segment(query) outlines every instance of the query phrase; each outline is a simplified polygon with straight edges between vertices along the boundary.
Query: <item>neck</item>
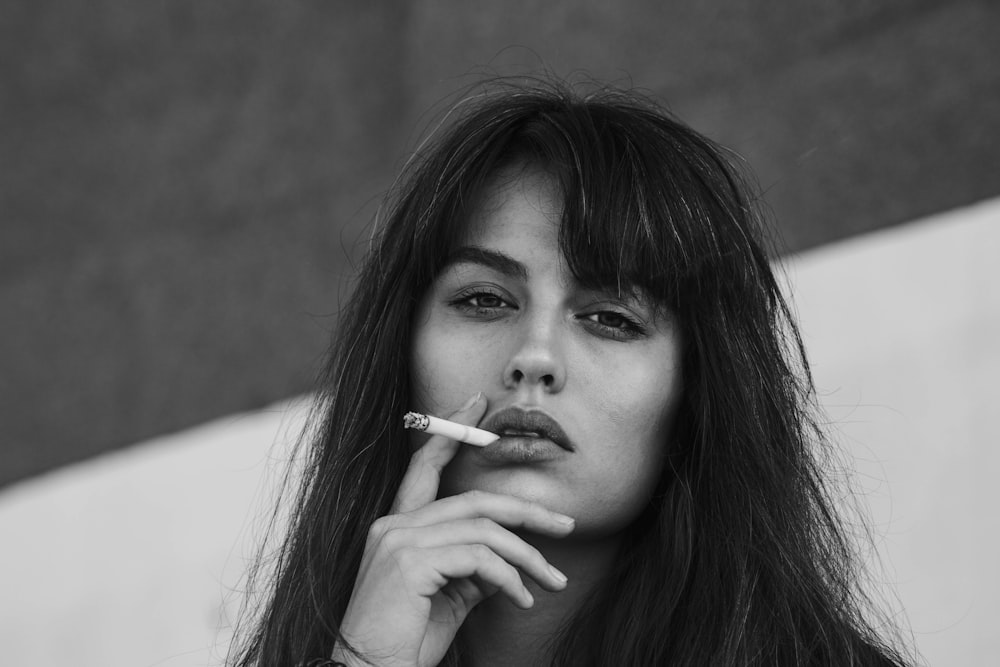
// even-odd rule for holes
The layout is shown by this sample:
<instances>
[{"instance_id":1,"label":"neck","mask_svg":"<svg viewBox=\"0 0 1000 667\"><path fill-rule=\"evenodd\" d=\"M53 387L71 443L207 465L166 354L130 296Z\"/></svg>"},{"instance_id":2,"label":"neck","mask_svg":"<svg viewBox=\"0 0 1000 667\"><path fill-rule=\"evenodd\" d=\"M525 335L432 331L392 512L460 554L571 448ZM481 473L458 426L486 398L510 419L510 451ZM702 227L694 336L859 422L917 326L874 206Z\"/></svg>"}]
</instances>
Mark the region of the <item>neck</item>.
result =
<instances>
[{"instance_id":1,"label":"neck","mask_svg":"<svg viewBox=\"0 0 1000 667\"><path fill-rule=\"evenodd\" d=\"M523 577L536 602L531 609L521 610L499 593L479 604L467 618L461 629L460 641L466 649L467 664L473 667L491 667L501 665L521 665L528 667L547 665L551 661L550 640L609 572L618 554L620 535L598 541L576 542L565 540L550 540L522 534L524 539L537 548L547 560L567 575L568 583L563 591L551 592L543 590L531 578Z\"/></svg>"}]
</instances>

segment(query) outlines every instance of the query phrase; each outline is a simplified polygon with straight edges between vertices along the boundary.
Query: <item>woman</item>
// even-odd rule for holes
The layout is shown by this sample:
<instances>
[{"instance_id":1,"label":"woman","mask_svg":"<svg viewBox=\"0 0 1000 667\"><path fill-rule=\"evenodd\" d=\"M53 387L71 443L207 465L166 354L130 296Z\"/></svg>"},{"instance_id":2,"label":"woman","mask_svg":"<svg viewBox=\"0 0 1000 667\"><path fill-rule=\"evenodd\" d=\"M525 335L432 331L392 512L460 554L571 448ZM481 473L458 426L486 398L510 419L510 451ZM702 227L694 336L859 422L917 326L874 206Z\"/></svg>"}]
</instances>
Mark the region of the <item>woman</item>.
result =
<instances>
[{"instance_id":1,"label":"woman","mask_svg":"<svg viewBox=\"0 0 1000 667\"><path fill-rule=\"evenodd\" d=\"M761 245L759 214L749 190L719 148L635 94L607 90L581 97L555 86L500 91L466 103L462 117L412 167L373 245L335 342L321 397L322 419L263 614L234 662L239 665L293 666L319 657L349 665L891 665L902 661L865 620L850 547L828 500L814 449L823 442L811 417L814 396L801 345ZM486 448L404 431L401 416L412 409L493 431L502 438Z\"/></svg>"}]
</instances>

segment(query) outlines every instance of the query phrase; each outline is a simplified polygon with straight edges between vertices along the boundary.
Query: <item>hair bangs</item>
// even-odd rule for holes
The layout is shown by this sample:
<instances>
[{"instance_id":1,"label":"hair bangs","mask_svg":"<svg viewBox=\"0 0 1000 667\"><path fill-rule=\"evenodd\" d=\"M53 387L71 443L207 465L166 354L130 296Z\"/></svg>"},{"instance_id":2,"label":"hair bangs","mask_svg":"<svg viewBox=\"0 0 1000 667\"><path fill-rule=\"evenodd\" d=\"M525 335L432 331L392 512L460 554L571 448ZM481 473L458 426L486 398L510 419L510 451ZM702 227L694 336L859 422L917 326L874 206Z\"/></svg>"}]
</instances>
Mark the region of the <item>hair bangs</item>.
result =
<instances>
[{"instance_id":1,"label":"hair bangs","mask_svg":"<svg viewBox=\"0 0 1000 667\"><path fill-rule=\"evenodd\" d=\"M673 306L678 298L684 265L682 250L672 216L658 209L642 160L633 143L611 134L601 134L602 142L611 146L598 146L595 155L583 155L576 164L581 167L562 176L564 206L560 237L561 247L571 272L585 286L626 294L638 292L658 303ZM593 151L595 146L583 146Z\"/></svg>"},{"instance_id":2,"label":"hair bangs","mask_svg":"<svg viewBox=\"0 0 1000 667\"><path fill-rule=\"evenodd\" d=\"M458 129L417 173L424 182L412 189L422 201L410 201L407 208L418 218L414 246L416 285L426 285L440 272L476 205L504 170L538 168L554 177L564 199L559 243L572 275L585 287L642 299L678 311L695 302L718 297L720 290L737 297L746 276L734 276L740 266L747 267L749 240L745 234L752 212L742 193L745 186L735 168L721 157L718 147L658 109L644 106L640 98L601 91L584 98L552 91L538 91L473 107L458 123Z\"/></svg>"},{"instance_id":3,"label":"hair bangs","mask_svg":"<svg viewBox=\"0 0 1000 667\"><path fill-rule=\"evenodd\" d=\"M717 188L730 185L725 166L711 161L711 149L699 143L700 138L661 114L605 98L566 101L536 113L523 121L505 148L505 165L519 162L536 165L556 178L564 200L559 242L571 272L584 286L636 296L641 295L665 306L677 307L683 295L700 286L702 279L724 255L712 221L729 214L722 209L731 208L720 202Z\"/></svg>"}]
</instances>

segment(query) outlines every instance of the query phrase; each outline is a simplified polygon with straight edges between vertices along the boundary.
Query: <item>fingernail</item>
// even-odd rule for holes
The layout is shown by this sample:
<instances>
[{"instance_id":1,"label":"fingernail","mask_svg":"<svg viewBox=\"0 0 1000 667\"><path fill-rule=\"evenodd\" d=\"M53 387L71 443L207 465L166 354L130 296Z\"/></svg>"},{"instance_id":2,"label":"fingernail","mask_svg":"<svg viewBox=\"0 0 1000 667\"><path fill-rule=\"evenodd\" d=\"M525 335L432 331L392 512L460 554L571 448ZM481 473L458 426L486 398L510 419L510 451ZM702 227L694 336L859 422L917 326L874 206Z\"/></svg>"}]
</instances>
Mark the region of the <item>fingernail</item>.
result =
<instances>
[{"instance_id":1,"label":"fingernail","mask_svg":"<svg viewBox=\"0 0 1000 667\"><path fill-rule=\"evenodd\" d=\"M563 584L567 583L568 579L562 572L551 565L549 565L549 572L553 578Z\"/></svg>"},{"instance_id":2,"label":"fingernail","mask_svg":"<svg viewBox=\"0 0 1000 667\"><path fill-rule=\"evenodd\" d=\"M478 401L482 397L482 392L478 392L466 401L467 402L460 407L458 411L464 411L469 409L473 407Z\"/></svg>"},{"instance_id":3,"label":"fingernail","mask_svg":"<svg viewBox=\"0 0 1000 667\"><path fill-rule=\"evenodd\" d=\"M566 526L571 526L575 524L575 519L566 515L555 513L552 514L553 518L558 522Z\"/></svg>"}]
</instances>

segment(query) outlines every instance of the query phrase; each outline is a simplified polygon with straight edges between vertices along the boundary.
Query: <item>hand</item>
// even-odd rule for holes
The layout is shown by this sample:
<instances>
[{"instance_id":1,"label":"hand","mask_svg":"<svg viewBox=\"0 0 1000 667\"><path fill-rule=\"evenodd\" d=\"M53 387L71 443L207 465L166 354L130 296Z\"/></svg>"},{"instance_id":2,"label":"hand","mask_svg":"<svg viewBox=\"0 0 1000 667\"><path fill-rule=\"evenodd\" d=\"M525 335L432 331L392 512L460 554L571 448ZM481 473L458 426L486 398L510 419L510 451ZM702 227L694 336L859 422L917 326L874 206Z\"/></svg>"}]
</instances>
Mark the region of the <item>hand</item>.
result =
<instances>
[{"instance_id":1,"label":"hand","mask_svg":"<svg viewBox=\"0 0 1000 667\"><path fill-rule=\"evenodd\" d=\"M436 500L442 472L462 444L441 436L433 436L413 455L389 515L379 519L371 526L355 585L340 630L350 644L381 667L397 666L416 667L438 665L471 609L499 591L522 610L532 607L534 601L517 570L533 578L544 590L557 591L565 588L566 578L547 562L540 552L509 529L523 529L551 537L564 537L573 530L574 520L528 501L513 497L474 491ZM477 425L486 410L486 401L479 393L448 419L468 425ZM353 664L354 656L338 647L335 658Z\"/></svg>"}]
</instances>

